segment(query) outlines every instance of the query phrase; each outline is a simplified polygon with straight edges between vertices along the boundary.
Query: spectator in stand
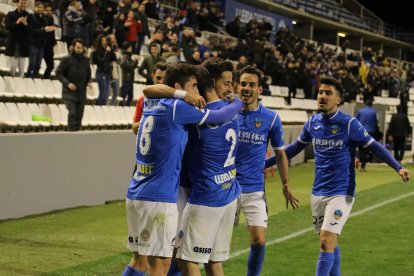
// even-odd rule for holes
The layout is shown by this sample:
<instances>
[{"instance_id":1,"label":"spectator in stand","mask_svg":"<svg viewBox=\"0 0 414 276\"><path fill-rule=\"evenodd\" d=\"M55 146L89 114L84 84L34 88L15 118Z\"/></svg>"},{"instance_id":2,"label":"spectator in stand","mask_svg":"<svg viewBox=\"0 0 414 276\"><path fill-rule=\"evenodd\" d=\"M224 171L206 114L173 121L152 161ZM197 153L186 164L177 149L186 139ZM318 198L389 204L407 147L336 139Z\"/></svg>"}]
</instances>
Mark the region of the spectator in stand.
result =
<instances>
[{"instance_id":1,"label":"spectator in stand","mask_svg":"<svg viewBox=\"0 0 414 276\"><path fill-rule=\"evenodd\" d=\"M144 96L141 96L138 100L136 106L136 108L133 119L132 128L134 134L137 134L144 107L144 100L145 100ZM167 64L163 62L159 62L155 64L155 71L152 77L153 79L153 83L156 84L163 84L164 76L165 76L165 72L167 69Z\"/></svg>"},{"instance_id":2,"label":"spectator in stand","mask_svg":"<svg viewBox=\"0 0 414 276\"><path fill-rule=\"evenodd\" d=\"M122 45L125 40L125 28L124 23L125 25L126 15L123 13L119 13L115 18L114 24L115 34L117 42L118 45Z\"/></svg>"},{"instance_id":3,"label":"spectator in stand","mask_svg":"<svg viewBox=\"0 0 414 276\"><path fill-rule=\"evenodd\" d=\"M135 52L139 54L141 50L143 44L144 44L146 35L149 39L150 37L150 33L148 23L148 18L146 14L145 13L145 4L141 3L138 8L138 10L135 14L135 18L137 22L141 24L141 27L138 33L138 43Z\"/></svg>"},{"instance_id":4,"label":"spectator in stand","mask_svg":"<svg viewBox=\"0 0 414 276\"><path fill-rule=\"evenodd\" d=\"M46 70L45 70L43 75L43 79L50 79L51 73L54 68L54 47L57 43L55 37L55 30L48 32L45 33L45 43L43 53L43 58L46 64ZM44 7L44 17L47 26L52 26L54 25L54 21L52 7L50 4L45 4Z\"/></svg>"},{"instance_id":5,"label":"spectator in stand","mask_svg":"<svg viewBox=\"0 0 414 276\"><path fill-rule=\"evenodd\" d=\"M127 19L125 21L124 26L126 29L125 40L129 42L133 45L134 52L136 53L135 50L137 49L138 37L138 33L141 28L141 24L136 21L134 17L135 15L133 11L129 10L127 15Z\"/></svg>"},{"instance_id":6,"label":"spectator in stand","mask_svg":"<svg viewBox=\"0 0 414 276\"><path fill-rule=\"evenodd\" d=\"M403 112L403 108L400 104L397 108L397 113L392 115L388 131L389 139L393 144L394 153L394 157L397 161L401 162L404 158L405 146L406 139L411 133L411 128L410 123L407 116L408 115Z\"/></svg>"},{"instance_id":7,"label":"spectator in stand","mask_svg":"<svg viewBox=\"0 0 414 276\"><path fill-rule=\"evenodd\" d=\"M186 61L188 62L187 63L194 65L198 65L202 63L201 55L199 51L200 50L195 50L192 55L190 59Z\"/></svg>"},{"instance_id":8,"label":"spectator in stand","mask_svg":"<svg viewBox=\"0 0 414 276\"><path fill-rule=\"evenodd\" d=\"M116 62L116 56L110 44L107 39L104 35L99 35L96 40L94 44L94 50L91 57L92 63L97 65L96 74L96 79L98 83L99 91L99 95L97 101L97 105L106 105L109 95L109 90L110 82L112 78L112 62Z\"/></svg>"},{"instance_id":9,"label":"spectator in stand","mask_svg":"<svg viewBox=\"0 0 414 276\"><path fill-rule=\"evenodd\" d=\"M156 43L160 47L161 47L163 40L163 32L160 30L156 30L153 34L150 40L150 44Z\"/></svg>"},{"instance_id":10,"label":"spectator in stand","mask_svg":"<svg viewBox=\"0 0 414 276\"><path fill-rule=\"evenodd\" d=\"M84 25L84 15L82 12L82 6L81 1L77 0L71 0L68 8L64 14L62 19L63 29L63 37L66 42L68 50L72 44L72 40L76 38L80 38L83 33L82 29Z\"/></svg>"},{"instance_id":11,"label":"spectator in stand","mask_svg":"<svg viewBox=\"0 0 414 276\"><path fill-rule=\"evenodd\" d=\"M90 60L85 55L87 49L81 39L73 39L72 46L70 49L70 54L64 57L59 64L56 70L56 76L62 83L62 98L68 110L68 131L79 131L81 128L81 124L83 116L85 103L86 103L86 88L91 80Z\"/></svg>"},{"instance_id":12,"label":"spectator in stand","mask_svg":"<svg viewBox=\"0 0 414 276\"><path fill-rule=\"evenodd\" d=\"M117 98L119 94L121 84L123 83L122 78L122 69L120 65L121 63L122 56L122 52L120 48L119 48L114 34L111 34L107 35L107 41L109 42L116 57L116 61L112 62L112 76L110 84L110 86L112 93L111 101L111 105L115 106L117 103Z\"/></svg>"},{"instance_id":13,"label":"spectator in stand","mask_svg":"<svg viewBox=\"0 0 414 276\"><path fill-rule=\"evenodd\" d=\"M122 74L122 84L121 97L123 98L122 105L125 106L130 106L131 102L133 98L133 86L135 73L135 69L138 65L139 57L137 56L133 57L133 47L131 43L125 41L122 46L123 50L123 54L121 62Z\"/></svg>"},{"instance_id":14,"label":"spectator in stand","mask_svg":"<svg viewBox=\"0 0 414 276\"><path fill-rule=\"evenodd\" d=\"M96 34L95 34L97 27L97 15L99 7L99 4L97 0L87 0L82 3L84 3L83 8L86 15L85 20L87 22L84 28L83 29L83 33L84 31L83 37L88 48L89 47L90 47L95 40L96 38Z\"/></svg>"},{"instance_id":15,"label":"spectator in stand","mask_svg":"<svg viewBox=\"0 0 414 276\"><path fill-rule=\"evenodd\" d=\"M10 61L11 67L10 71L12 76L16 76L16 70L18 66L19 72L19 77L24 77L24 72L25 58L29 57L30 49L30 36L31 28L33 20L33 16L26 11L26 0L20 0L17 2L17 6L16 10L8 12L5 19L5 24L6 28L9 32L6 45L5 55L10 57Z\"/></svg>"},{"instance_id":16,"label":"spectator in stand","mask_svg":"<svg viewBox=\"0 0 414 276\"><path fill-rule=\"evenodd\" d=\"M36 2L35 5L32 26L30 45L29 65L27 71L27 77L32 78L39 78L39 72L44 51L46 33L50 32L54 32L55 28L52 23L49 27L43 14L44 6L42 2Z\"/></svg>"},{"instance_id":17,"label":"spectator in stand","mask_svg":"<svg viewBox=\"0 0 414 276\"><path fill-rule=\"evenodd\" d=\"M5 15L4 13L0 11L0 47L2 47L6 46L6 41L8 34L8 30L6 29L5 22Z\"/></svg>"},{"instance_id":18,"label":"spectator in stand","mask_svg":"<svg viewBox=\"0 0 414 276\"><path fill-rule=\"evenodd\" d=\"M112 33L114 25L114 18L115 16L118 12L118 5L117 1L109 0L101 0L100 3L100 8L98 12L98 18L100 18L103 22L103 24L104 28L108 28L108 33Z\"/></svg>"},{"instance_id":19,"label":"spectator in stand","mask_svg":"<svg viewBox=\"0 0 414 276\"><path fill-rule=\"evenodd\" d=\"M226 26L226 32L232 36L238 38L240 38L241 33L241 29L240 16L236 16L233 21L229 22Z\"/></svg>"},{"instance_id":20,"label":"spectator in stand","mask_svg":"<svg viewBox=\"0 0 414 276\"><path fill-rule=\"evenodd\" d=\"M127 14L130 9L132 9L132 4L131 0L120 0L118 4L118 9L120 14L121 13L125 15ZM121 43L120 45L122 45Z\"/></svg>"},{"instance_id":21,"label":"spectator in stand","mask_svg":"<svg viewBox=\"0 0 414 276\"><path fill-rule=\"evenodd\" d=\"M139 74L147 79L146 83L147 85L152 84L152 75L154 72L155 68L155 64L158 62L164 61L162 57L160 55L160 48L157 43L154 43L150 44L150 55L145 57L139 69Z\"/></svg>"}]
</instances>

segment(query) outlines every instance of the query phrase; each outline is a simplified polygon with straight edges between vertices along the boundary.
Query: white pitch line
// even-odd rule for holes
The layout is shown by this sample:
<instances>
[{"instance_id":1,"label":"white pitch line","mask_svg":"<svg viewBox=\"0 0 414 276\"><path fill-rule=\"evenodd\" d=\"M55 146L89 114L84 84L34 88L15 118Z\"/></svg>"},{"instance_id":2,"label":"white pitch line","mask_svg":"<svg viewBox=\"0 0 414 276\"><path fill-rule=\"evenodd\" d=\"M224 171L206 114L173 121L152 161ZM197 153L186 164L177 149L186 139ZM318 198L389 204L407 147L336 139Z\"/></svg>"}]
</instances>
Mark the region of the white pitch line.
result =
<instances>
[{"instance_id":1,"label":"white pitch line","mask_svg":"<svg viewBox=\"0 0 414 276\"><path fill-rule=\"evenodd\" d=\"M386 205L400 200L410 196L414 195L414 192L409 192L411 193L406 194L396 197L390 199L363 209L355 212L350 215L350 217L354 217L359 216L372 210L382 207ZM308 232L313 231L314 227L310 227L290 234L280 238L274 239L270 241L266 242L266 246L270 246L274 244L280 243L307 233ZM250 248L245 249L239 250L233 253L231 253L229 259L231 259L237 257L250 251Z\"/></svg>"}]
</instances>

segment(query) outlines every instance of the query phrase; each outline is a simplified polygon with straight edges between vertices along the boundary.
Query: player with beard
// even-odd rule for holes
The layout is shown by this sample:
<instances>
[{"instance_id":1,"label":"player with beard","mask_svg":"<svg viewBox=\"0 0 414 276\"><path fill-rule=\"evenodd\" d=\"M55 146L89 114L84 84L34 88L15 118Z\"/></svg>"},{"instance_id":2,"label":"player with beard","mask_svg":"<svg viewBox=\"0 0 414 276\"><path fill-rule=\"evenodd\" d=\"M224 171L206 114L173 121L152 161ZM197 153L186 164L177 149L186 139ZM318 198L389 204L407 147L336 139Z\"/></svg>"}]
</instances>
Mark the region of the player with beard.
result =
<instances>
[{"instance_id":1,"label":"player with beard","mask_svg":"<svg viewBox=\"0 0 414 276\"><path fill-rule=\"evenodd\" d=\"M338 238L350 214L354 202L355 190L355 173L354 164L356 147L361 146L371 151L398 173L404 182L408 181L410 177L410 171L406 169L391 156L387 149L373 139L356 118L341 112L338 108L341 102L341 96L342 88L336 78L326 77L321 79L317 96L318 114L313 115L305 124L301 134L296 141L286 148L286 154L289 159L293 158L309 144L313 144L315 160L315 176L311 198L311 207L314 227L320 238L320 252L316 268L316 276L340 276L340 251L338 245ZM274 159L266 161L266 166L274 164Z\"/></svg>"}]
</instances>

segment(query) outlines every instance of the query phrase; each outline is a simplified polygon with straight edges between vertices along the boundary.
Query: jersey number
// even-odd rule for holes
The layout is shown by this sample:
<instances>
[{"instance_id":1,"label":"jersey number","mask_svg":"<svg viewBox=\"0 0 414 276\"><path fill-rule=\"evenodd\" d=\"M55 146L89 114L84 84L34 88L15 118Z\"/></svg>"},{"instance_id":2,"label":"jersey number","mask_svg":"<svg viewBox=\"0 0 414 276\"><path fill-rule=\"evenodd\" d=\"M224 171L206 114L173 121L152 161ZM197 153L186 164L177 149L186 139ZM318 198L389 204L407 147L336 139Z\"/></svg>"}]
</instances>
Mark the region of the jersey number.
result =
<instances>
[{"instance_id":1,"label":"jersey number","mask_svg":"<svg viewBox=\"0 0 414 276\"><path fill-rule=\"evenodd\" d=\"M224 167L231 166L229 165L234 165L235 161L234 151L236 146L237 138L237 136L235 130L230 128L226 133L226 137L225 135L226 140L232 143L231 146L228 156L224 164Z\"/></svg>"},{"instance_id":2,"label":"jersey number","mask_svg":"<svg viewBox=\"0 0 414 276\"><path fill-rule=\"evenodd\" d=\"M152 131L154 127L154 117L152 116L148 116L145 120L142 125L142 129L141 136L139 142L140 153L145 156L149 151L151 147L151 138L150 134Z\"/></svg>"}]
</instances>

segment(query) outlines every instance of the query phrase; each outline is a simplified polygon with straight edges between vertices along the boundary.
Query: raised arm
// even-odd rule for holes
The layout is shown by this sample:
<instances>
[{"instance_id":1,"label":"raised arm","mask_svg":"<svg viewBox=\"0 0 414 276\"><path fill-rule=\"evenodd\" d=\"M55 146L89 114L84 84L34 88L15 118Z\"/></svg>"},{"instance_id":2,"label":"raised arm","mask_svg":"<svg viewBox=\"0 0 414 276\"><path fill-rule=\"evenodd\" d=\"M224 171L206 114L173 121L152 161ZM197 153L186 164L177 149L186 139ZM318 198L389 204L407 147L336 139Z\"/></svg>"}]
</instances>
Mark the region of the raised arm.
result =
<instances>
[{"instance_id":1,"label":"raised arm","mask_svg":"<svg viewBox=\"0 0 414 276\"><path fill-rule=\"evenodd\" d=\"M143 93L147 98L176 98L184 100L188 104L195 106L201 109L206 105L206 103L203 97L197 94L193 93L188 93L182 90L177 90L169 86L162 84L158 84L154 85L149 85L144 88Z\"/></svg>"},{"instance_id":2,"label":"raised arm","mask_svg":"<svg viewBox=\"0 0 414 276\"><path fill-rule=\"evenodd\" d=\"M207 117L204 121L200 122L199 125L204 124L221 124L226 122L232 119L239 111L243 105L242 101L239 99L235 99L233 102L225 106L218 110L207 110L209 113Z\"/></svg>"}]
</instances>

